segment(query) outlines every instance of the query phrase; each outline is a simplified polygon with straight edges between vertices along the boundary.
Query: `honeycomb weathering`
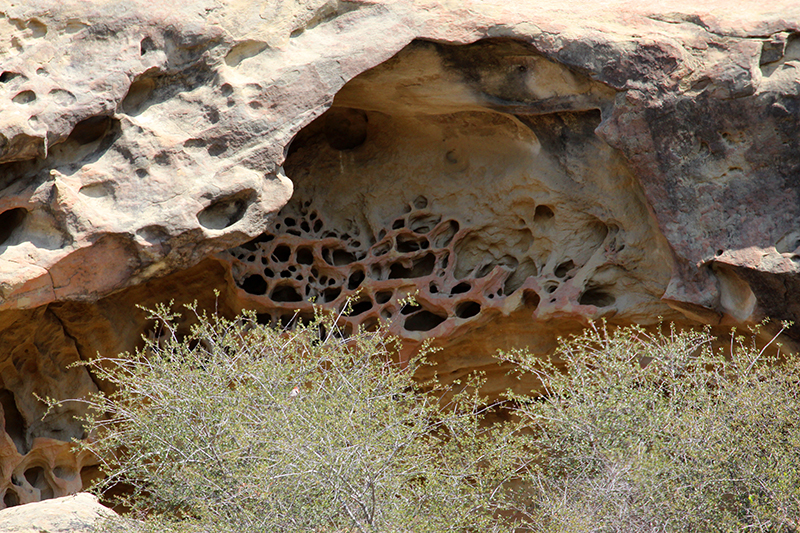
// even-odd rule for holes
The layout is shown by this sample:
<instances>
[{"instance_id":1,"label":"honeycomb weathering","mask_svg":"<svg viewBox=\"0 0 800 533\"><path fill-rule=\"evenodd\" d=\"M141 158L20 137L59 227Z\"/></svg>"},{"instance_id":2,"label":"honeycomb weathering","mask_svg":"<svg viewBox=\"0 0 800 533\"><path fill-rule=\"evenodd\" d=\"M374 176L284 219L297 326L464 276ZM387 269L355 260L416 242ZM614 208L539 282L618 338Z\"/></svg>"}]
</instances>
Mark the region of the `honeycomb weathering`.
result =
<instances>
[{"instance_id":1,"label":"honeycomb weathering","mask_svg":"<svg viewBox=\"0 0 800 533\"><path fill-rule=\"evenodd\" d=\"M425 338L436 338L438 363L457 375L480 366L501 374L492 357L498 348L520 343L546 352L555 340L554 323L573 323L573 329L595 318L644 322L672 313L659 299L669 278L669 251L623 158L594 134L613 91L545 59L514 41L487 41L461 48L416 42L384 64L354 79L334 98L334 106L295 137L283 168L294 184L294 196L258 238L227 253L243 307L254 307L266 323L287 324L297 312L308 317L314 303L340 311L349 328L373 326L383 320L403 339L407 357ZM508 380L498 379L492 386L500 390ZM403 304L413 294L417 305ZM544 93L552 108L540 104Z\"/></svg>"},{"instance_id":2,"label":"honeycomb weathering","mask_svg":"<svg viewBox=\"0 0 800 533\"><path fill-rule=\"evenodd\" d=\"M348 233L328 228L310 200L293 202L283 211L269 231L260 237L229 252L235 259L234 271L237 284L243 291L258 299L258 307L266 310L258 317L267 324L285 325L295 317L296 311L311 311L314 303L346 312L342 319L352 328L358 326L370 328L380 320L392 322L394 330L408 338L424 338L414 332L452 335L454 330L470 321L475 325L481 322L481 311L495 310L499 312L527 309L533 319L542 298L554 303L560 286L569 283L584 265L569 259L548 266L550 252L547 248L548 228L555 225L553 208L543 205L532 208L535 227L513 230L509 236L525 247L502 254L492 252L475 231L450 218L445 219L428 206L427 198L420 195L374 235L370 229L351 226ZM616 302L613 286L594 286L590 283L582 288L576 301L580 306L593 306L575 311L596 316ZM588 227L584 236L598 248L607 245L608 228L597 223ZM416 305L405 304L410 295L415 295ZM546 243L537 247L534 235Z\"/></svg>"}]
</instances>

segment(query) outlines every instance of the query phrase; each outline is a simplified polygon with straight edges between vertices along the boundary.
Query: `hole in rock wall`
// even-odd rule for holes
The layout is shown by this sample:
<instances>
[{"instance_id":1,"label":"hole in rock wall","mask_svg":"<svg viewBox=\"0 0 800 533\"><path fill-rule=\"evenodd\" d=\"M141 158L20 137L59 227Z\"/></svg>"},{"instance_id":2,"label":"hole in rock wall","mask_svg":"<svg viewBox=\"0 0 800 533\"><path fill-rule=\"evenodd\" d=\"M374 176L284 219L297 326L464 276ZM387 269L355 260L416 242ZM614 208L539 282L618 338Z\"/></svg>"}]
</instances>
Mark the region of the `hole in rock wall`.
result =
<instances>
[{"instance_id":1,"label":"hole in rock wall","mask_svg":"<svg viewBox=\"0 0 800 533\"><path fill-rule=\"evenodd\" d=\"M408 331L419 331L424 332L432 330L446 320L446 317L434 313L426 310L421 310L410 316L404 321L404 328Z\"/></svg>"},{"instance_id":2,"label":"hole in rock wall","mask_svg":"<svg viewBox=\"0 0 800 533\"><path fill-rule=\"evenodd\" d=\"M253 202L255 191L249 190L245 190L229 196L213 199L210 204L201 211L197 216L199 223L208 230L220 230L225 229L233 225L243 218L249 205Z\"/></svg>"},{"instance_id":3,"label":"hole in rock wall","mask_svg":"<svg viewBox=\"0 0 800 533\"><path fill-rule=\"evenodd\" d=\"M45 469L40 466L26 468L24 472L24 477L31 487L38 490L40 495L40 499L48 499L53 498L54 494L53 489L47 479Z\"/></svg>"},{"instance_id":4,"label":"hole in rock wall","mask_svg":"<svg viewBox=\"0 0 800 533\"><path fill-rule=\"evenodd\" d=\"M0 214L0 246L2 246L11 236L15 230L23 224L27 214L27 210L23 208L14 208L1 213Z\"/></svg>"},{"instance_id":5,"label":"hole in rock wall","mask_svg":"<svg viewBox=\"0 0 800 533\"><path fill-rule=\"evenodd\" d=\"M6 508L16 506L20 504L19 498L16 492L12 487L8 487L5 492L3 496L3 502Z\"/></svg>"},{"instance_id":6,"label":"hole in rock wall","mask_svg":"<svg viewBox=\"0 0 800 533\"><path fill-rule=\"evenodd\" d=\"M156 81L148 77L138 77L130 86L127 94L121 103L120 107L121 111L131 115L137 115L142 111L156 86Z\"/></svg>"},{"instance_id":7,"label":"hole in rock wall","mask_svg":"<svg viewBox=\"0 0 800 533\"><path fill-rule=\"evenodd\" d=\"M25 437L26 425L18 408L12 392L5 389L0 389L0 406L2 406L5 433L11 438L18 451L22 456L29 451Z\"/></svg>"},{"instance_id":8,"label":"hole in rock wall","mask_svg":"<svg viewBox=\"0 0 800 533\"><path fill-rule=\"evenodd\" d=\"M21 76L21 74L9 71L3 71L0 75L0 83L6 83L11 81L12 80Z\"/></svg>"},{"instance_id":9,"label":"hole in rock wall","mask_svg":"<svg viewBox=\"0 0 800 533\"><path fill-rule=\"evenodd\" d=\"M284 169L294 185L294 195L257 239L229 251L227 256L244 305L256 308L261 320L276 325L290 323L297 309L309 316L314 302L347 314L341 318L350 330L386 321L399 337L418 341L434 335L448 341L476 334L469 349L487 356L499 346L486 336L486 324L504 325L514 342L552 346L559 332L544 327L553 316L582 325L586 320L617 312L612 280L592 280L600 268L609 261L623 261L630 272L639 268L636 258L659 255L641 253L636 242L626 242L626 228L635 228L641 241L652 247L657 230L635 186L626 194L626 181L634 183L623 158L594 134L602 119L600 109L615 99L614 91L537 54L529 45L507 40L487 40L463 47L416 41L387 62L349 81L335 97L331 108L296 134L288 149ZM663 289L649 289L634 279L626 287L650 297L639 301L657 302ZM670 265L652 263L641 268L659 272L665 284L671 274ZM220 207L222 224L230 223L237 209ZM402 301L412 294L417 305L403 305ZM548 344L537 339L540 334L552 336Z\"/></svg>"},{"instance_id":10,"label":"hole in rock wall","mask_svg":"<svg viewBox=\"0 0 800 533\"><path fill-rule=\"evenodd\" d=\"M455 313L457 317L467 319L478 315L481 309L481 307L479 303L472 301L466 301L458 304L455 309Z\"/></svg>"},{"instance_id":11,"label":"hole in rock wall","mask_svg":"<svg viewBox=\"0 0 800 533\"><path fill-rule=\"evenodd\" d=\"M14 96L12 100L14 103L26 105L32 103L37 99L36 95L33 91L27 90L28 91L23 91Z\"/></svg>"},{"instance_id":12,"label":"hole in rock wall","mask_svg":"<svg viewBox=\"0 0 800 533\"><path fill-rule=\"evenodd\" d=\"M613 305L617 299L607 290L602 288L591 288L583 292L579 298L579 303L582 305L591 305L599 307L607 307Z\"/></svg>"},{"instance_id":13,"label":"hole in rock wall","mask_svg":"<svg viewBox=\"0 0 800 533\"><path fill-rule=\"evenodd\" d=\"M108 116L94 116L77 123L70 134L68 140L74 141L81 145L88 144L102 138L111 127L113 122L112 118Z\"/></svg>"}]
</instances>

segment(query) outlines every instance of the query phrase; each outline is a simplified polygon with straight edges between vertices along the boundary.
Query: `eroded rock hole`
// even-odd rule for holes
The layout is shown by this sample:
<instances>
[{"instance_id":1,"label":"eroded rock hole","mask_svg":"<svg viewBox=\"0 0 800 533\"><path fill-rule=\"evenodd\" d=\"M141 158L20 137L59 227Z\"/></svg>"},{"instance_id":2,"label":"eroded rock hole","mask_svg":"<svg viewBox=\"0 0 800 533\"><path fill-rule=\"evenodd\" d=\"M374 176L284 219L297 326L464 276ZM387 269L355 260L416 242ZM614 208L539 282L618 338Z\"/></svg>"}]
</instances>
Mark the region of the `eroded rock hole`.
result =
<instances>
[{"instance_id":1,"label":"eroded rock hole","mask_svg":"<svg viewBox=\"0 0 800 533\"><path fill-rule=\"evenodd\" d=\"M393 230L397 230L401 229L406 226L405 225L405 220L401 218L397 219L393 222L392 227Z\"/></svg>"},{"instance_id":2,"label":"eroded rock hole","mask_svg":"<svg viewBox=\"0 0 800 533\"><path fill-rule=\"evenodd\" d=\"M616 299L608 290L601 287L597 287L588 289L582 293L578 300L581 305L590 305L598 307L607 307L612 305L615 303Z\"/></svg>"},{"instance_id":3,"label":"eroded rock hole","mask_svg":"<svg viewBox=\"0 0 800 533\"><path fill-rule=\"evenodd\" d=\"M247 277L241 282L241 288L247 293L255 295L262 295L266 294L268 286L266 281L259 275L254 274Z\"/></svg>"},{"instance_id":4,"label":"eroded rock hole","mask_svg":"<svg viewBox=\"0 0 800 533\"><path fill-rule=\"evenodd\" d=\"M536 276L539 270L533 261L527 259L522 261L506 280L503 287L505 294L511 294L521 287L529 277Z\"/></svg>"},{"instance_id":5,"label":"eroded rock hole","mask_svg":"<svg viewBox=\"0 0 800 533\"><path fill-rule=\"evenodd\" d=\"M12 100L14 103L26 105L32 103L37 99L36 95L33 91L27 90L19 93L12 98Z\"/></svg>"},{"instance_id":6,"label":"eroded rock hole","mask_svg":"<svg viewBox=\"0 0 800 533\"><path fill-rule=\"evenodd\" d=\"M476 278L482 278L486 276L493 270L496 265L494 262L490 262L490 263L483 265L476 270L475 275Z\"/></svg>"},{"instance_id":7,"label":"eroded rock hole","mask_svg":"<svg viewBox=\"0 0 800 533\"><path fill-rule=\"evenodd\" d=\"M404 328L408 331L419 331L423 332L432 330L446 320L446 317L434 313L427 310L422 310L406 318L404 324Z\"/></svg>"},{"instance_id":8,"label":"eroded rock hole","mask_svg":"<svg viewBox=\"0 0 800 533\"><path fill-rule=\"evenodd\" d=\"M291 249L286 245L277 245L273 251L272 256L273 261L283 263L289 261L291 254Z\"/></svg>"},{"instance_id":9,"label":"eroded rock hole","mask_svg":"<svg viewBox=\"0 0 800 533\"><path fill-rule=\"evenodd\" d=\"M303 247L298 249L296 253L296 259L299 264L306 265L312 265L314 261L313 253L312 253L311 249Z\"/></svg>"},{"instance_id":10,"label":"eroded rock hole","mask_svg":"<svg viewBox=\"0 0 800 533\"><path fill-rule=\"evenodd\" d=\"M458 221L450 220L444 223L437 228L436 229L434 235L431 236L431 242L435 248L444 248L449 246L460 227Z\"/></svg>"},{"instance_id":11,"label":"eroded rock hole","mask_svg":"<svg viewBox=\"0 0 800 533\"><path fill-rule=\"evenodd\" d=\"M348 289L352 291L358 288L364 280L366 276L364 272L359 269L351 274L348 280Z\"/></svg>"},{"instance_id":12,"label":"eroded rock hole","mask_svg":"<svg viewBox=\"0 0 800 533\"><path fill-rule=\"evenodd\" d=\"M427 249L429 245L428 241L424 237L420 238L410 235L398 235L396 238L397 245L396 246L398 252L407 253L417 251L423 249Z\"/></svg>"},{"instance_id":13,"label":"eroded rock hole","mask_svg":"<svg viewBox=\"0 0 800 533\"><path fill-rule=\"evenodd\" d=\"M370 332L374 332L378 330L380 325L378 319L374 317L370 317L365 320L360 326L362 330Z\"/></svg>"},{"instance_id":14,"label":"eroded rock hole","mask_svg":"<svg viewBox=\"0 0 800 533\"><path fill-rule=\"evenodd\" d=\"M143 56L149 52L157 50L157 48L153 40L148 36L143 39L140 43L140 55Z\"/></svg>"},{"instance_id":15,"label":"eroded rock hole","mask_svg":"<svg viewBox=\"0 0 800 533\"><path fill-rule=\"evenodd\" d=\"M275 287L270 295L270 299L275 302L299 302L303 300L301 295L296 288L290 285L284 285L279 285Z\"/></svg>"},{"instance_id":16,"label":"eroded rock hole","mask_svg":"<svg viewBox=\"0 0 800 533\"><path fill-rule=\"evenodd\" d=\"M332 302L338 298L341 293L342 288L338 287L331 287L324 289L322 293L322 297L324 303L328 303Z\"/></svg>"},{"instance_id":17,"label":"eroded rock hole","mask_svg":"<svg viewBox=\"0 0 800 533\"><path fill-rule=\"evenodd\" d=\"M432 274L435 264L435 257L433 253L429 253L421 258L414 259L410 268L405 267L401 263L397 262L390 266L389 279L400 279L424 277Z\"/></svg>"},{"instance_id":18,"label":"eroded rock hole","mask_svg":"<svg viewBox=\"0 0 800 533\"><path fill-rule=\"evenodd\" d=\"M86 119L77 123L67 139L82 145L89 144L103 137L111 127L114 119L108 116L94 116Z\"/></svg>"},{"instance_id":19,"label":"eroded rock hole","mask_svg":"<svg viewBox=\"0 0 800 533\"><path fill-rule=\"evenodd\" d=\"M3 501L6 507L7 508L16 506L20 504L19 498L15 491L9 487L6 491L3 497Z\"/></svg>"},{"instance_id":20,"label":"eroded rock hole","mask_svg":"<svg viewBox=\"0 0 800 533\"><path fill-rule=\"evenodd\" d=\"M540 302L540 297L538 293L533 290L529 289L525 289L523 292L522 302L525 307L532 310L537 308Z\"/></svg>"},{"instance_id":21,"label":"eroded rock hole","mask_svg":"<svg viewBox=\"0 0 800 533\"><path fill-rule=\"evenodd\" d=\"M465 301L458 304L455 309L455 313L457 317L464 319L473 317L479 314L481 309L481 305L477 302L471 301Z\"/></svg>"},{"instance_id":22,"label":"eroded rock hole","mask_svg":"<svg viewBox=\"0 0 800 533\"><path fill-rule=\"evenodd\" d=\"M125 113L131 115L137 115L147 107L147 102L152 94L156 86L155 80L150 77L140 77L133 82L129 88L128 92L120 105L120 110Z\"/></svg>"},{"instance_id":23,"label":"eroded rock hole","mask_svg":"<svg viewBox=\"0 0 800 533\"><path fill-rule=\"evenodd\" d=\"M350 312L346 314L352 317L357 316L373 308L373 304L371 300L362 300L352 305Z\"/></svg>"},{"instance_id":24,"label":"eroded rock hole","mask_svg":"<svg viewBox=\"0 0 800 533\"><path fill-rule=\"evenodd\" d=\"M20 74L15 72L7 71L3 71L0 75L0 83L6 83L20 76Z\"/></svg>"},{"instance_id":25,"label":"eroded rock hole","mask_svg":"<svg viewBox=\"0 0 800 533\"><path fill-rule=\"evenodd\" d=\"M53 470L53 475L61 479L70 480L74 479L78 474L78 473L75 469L68 466L56 466Z\"/></svg>"},{"instance_id":26,"label":"eroded rock hole","mask_svg":"<svg viewBox=\"0 0 800 533\"><path fill-rule=\"evenodd\" d=\"M590 230L596 241L596 242L601 243L605 240L609 233L609 232L613 232L612 235L617 233L619 229L613 226L610 227L604 223L600 221L594 221L588 226Z\"/></svg>"},{"instance_id":27,"label":"eroded rock hole","mask_svg":"<svg viewBox=\"0 0 800 533\"><path fill-rule=\"evenodd\" d=\"M11 236L14 231L23 224L28 212L25 208L14 208L1 213L0 214L0 245L3 245Z\"/></svg>"},{"instance_id":28,"label":"eroded rock hole","mask_svg":"<svg viewBox=\"0 0 800 533\"><path fill-rule=\"evenodd\" d=\"M387 290L388 291L378 291L375 295L375 299L376 303L380 304L384 304L388 302L391 298L393 293Z\"/></svg>"},{"instance_id":29,"label":"eroded rock hole","mask_svg":"<svg viewBox=\"0 0 800 533\"><path fill-rule=\"evenodd\" d=\"M53 498L54 494L52 489L47 481L44 468L37 466L25 470L24 475L29 484L40 491L41 499L48 499Z\"/></svg>"},{"instance_id":30,"label":"eroded rock hole","mask_svg":"<svg viewBox=\"0 0 800 533\"><path fill-rule=\"evenodd\" d=\"M26 445L25 433L26 427L24 420L16 404L13 393L5 389L0 389L0 404L2 407L5 423L4 430L10 436L18 451L22 455L28 454L29 449Z\"/></svg>"},{"instance_id":31,"label":"eroded rock hole","mask_svg":"<svg viewBox=\"0 0 800 533\"><path fill-rule=\"evenodd\" d=\"M536 207L534 214L534 221L538 224L546 223L554 218L554 214L553 209L545 205L540 205Z\"/></svg>"},{"instance_id":32,"label":"eroded rock hole","mask_svg":"<svg viewBox=\"0 0 800 533\"><path fill-rule=\"evenodd\" d=\"M358 109L333 107L325 113L324 130L325 137L330 147L339 151L354 149L361 145L366 141L368 130L368 115L363 111Z\"/></svg>"},{"instance_id":33,"label":"eroded rock hole","mask_svg":"<svg viewBox=\"0 0 800 533\"><path fill-rule=\"evenodd\" d=\"M555 276L559 278L565 278L569 271L570 271L575 267L573 260L569 260L564 262L557 266L554 272Z\"/></svg>"},{"instance_id":34,"label":"eroded rock hole","mask_svg":"<svg viewBox=\"0 0 800 533\"><path fill-rule=\"evenodd\" d=\"M372 248L372 254L377 257L384 255L391 249L391 245L388 243L383 243L378 245L377 245Z\"/></svg>"},{"instance_id":35,"label":"eroded rock hole","mask_svg":"<svg viewBox=\"0 0 800 533\"><path fill-rule=\"evenodd\" d=\"M345 250L337 249L333 251L332 257L333 261L332 266L344 266L348 265L357 261L355 254Z\"/></svg>"},{"instance_id":36,"label":"eroded rock hole","mask_svg":"<svg viewBox=\"0 0 800 533\"><path fill-rule=\"evenodd\" d=\"M465 293L471 290L471 286L469 283L465 282L461 282L455 286L451 289L451 294L453 295Z\"/></svg>"},{"instance_id":37,"label":"eroded rock hole","mask_svg":"<svg viewBox=\"0 0 800 533\"><path fill-rule=\"evenodd\" d=\"M409 229L419 234L424 234L428 233L435 228L440 221L442 217L431 215L416 216L409 220Z\"/></svg>"},{"instance_id":38,"label":"eroded rock hole","mask_svg":"<svg viewBox=\"0 0 800 533\"><path fill-rule=\"evenodd\" d=\"M413 203L415 208L418 209L425 209L428 205L428 201L426 197L422 196L418 196L414 201Z\"/></svg>"},{"instance_id":39,"label":"eroded rock hole","mask_svg":"<svg viewBox=\"0 0 800 533\"><path fill-rule=\"evenodd\" d=\"M241 42L232 47L225 57L225 61L228 66L236 67L244 60L257 55L264 51L268 46L267 44L259 41L251 40L248 40Z\"/></svg>"},{"instance_id":40,"label":"eroded rock hole","mask_svg":"<svg viewBox=\"0 0 800 533\"><path fill-rule=\"evenodd\" d=\"M240 193L232 196L226 197L216 200L198 214L197 217L200 224L207 229L212 230L220 230L225 229L235 224L243 218L253 195L253 191L244 191L245 197Z\"/></svg>"},{"instance_id":41,"label":"eroded rock hole","mask_svg":"<svg viewBox=\"0 0 800 533\"><path fill-rule=\"evenodd\" d=\"M422 308L419 304L407 304L402 307L401 311L400 311L402 315L410 315L423 309Z\"/></svg>"}]
</instances>

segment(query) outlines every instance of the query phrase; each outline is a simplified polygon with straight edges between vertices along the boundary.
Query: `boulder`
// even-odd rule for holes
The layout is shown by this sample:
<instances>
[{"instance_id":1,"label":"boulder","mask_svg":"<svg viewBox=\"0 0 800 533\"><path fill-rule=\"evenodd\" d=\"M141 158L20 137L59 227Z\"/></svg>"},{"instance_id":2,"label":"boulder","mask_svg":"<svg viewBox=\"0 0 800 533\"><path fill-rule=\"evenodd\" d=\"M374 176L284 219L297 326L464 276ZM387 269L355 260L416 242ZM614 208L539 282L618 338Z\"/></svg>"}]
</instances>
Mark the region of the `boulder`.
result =
<instances>
[{"instance_id":1,"label":"boulder","mask_svg":"<svg viewBox=\"0 0 800 533\"><path fill-rule=\"evenodd\" d=\"M99 503L95 496L87 493L79 493L73 495L19 506L0 511L0 531L7 533L91 533L99 530L97 526L104 520L116 516L115 512Z\"/></svg>"}]
</instances>

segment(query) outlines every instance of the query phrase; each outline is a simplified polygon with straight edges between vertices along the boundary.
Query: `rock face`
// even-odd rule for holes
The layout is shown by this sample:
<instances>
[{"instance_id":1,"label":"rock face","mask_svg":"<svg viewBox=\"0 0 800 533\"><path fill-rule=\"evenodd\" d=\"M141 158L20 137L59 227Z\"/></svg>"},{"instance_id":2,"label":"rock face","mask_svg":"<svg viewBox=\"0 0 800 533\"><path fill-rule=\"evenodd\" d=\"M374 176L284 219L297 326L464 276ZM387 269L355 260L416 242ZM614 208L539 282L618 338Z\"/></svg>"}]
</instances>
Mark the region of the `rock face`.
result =
<instances>
[{"instance_id":1,"label":"rock face","mask_svg":"<svg viewBox=\"0 0 800 533\"><path fill-rule=\"evenodd\" d=\"M765 317L798 320L800 135L800 7L794 2L706 2L700 7L675 0L652 7L622 0L592 7L559 3L347 1L276 2L192 1L174 5L108 0L94 3L40 1L0 5L0 100L0 395L5 433L0 436L0 492L5 506L73 493L96 474L93 459L72 454L70 439L83 437L80 403L69 403L46 418L39 397L79 398L105 386L72 362L133 349L150 326L136 304L193 301L229 314L252 307L264 322L286 325L312 311L312 302L342 311L346 328L369 327L384 319L404 341L403 358L433 337L437 372L451 380L477 369L487 372L489 395L513 385L493 356L497 349L525 346L546 355L560 336L577 331L593 318L655 326L662 318L685 325L748 325Z\"/></svg>"}]
</instances>

